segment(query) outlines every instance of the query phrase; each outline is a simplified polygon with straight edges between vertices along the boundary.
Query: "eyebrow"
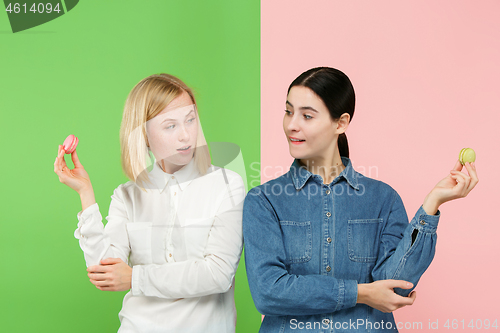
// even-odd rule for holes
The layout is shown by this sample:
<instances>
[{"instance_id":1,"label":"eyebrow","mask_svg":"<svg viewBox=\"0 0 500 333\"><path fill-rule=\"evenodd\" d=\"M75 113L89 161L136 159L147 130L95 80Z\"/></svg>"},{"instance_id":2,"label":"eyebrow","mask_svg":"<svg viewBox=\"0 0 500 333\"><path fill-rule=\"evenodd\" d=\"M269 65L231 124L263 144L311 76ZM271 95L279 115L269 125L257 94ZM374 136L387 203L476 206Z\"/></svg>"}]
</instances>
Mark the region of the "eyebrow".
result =
<instances>
[{"instance_id":1,"label":"eyebrow","mask_svg":"<svg viewBox=\"0 0 500 333\"><path fill-rule=\"evenodd\" d=\"M163 120L160 124L163 124L164 122L171 121L177 121L177 119L175 119L167 118ZM184 117L187 118L192 112L193 114L194 110L192 110Z\"/></svg>"},{"instance_id":2,"label":"eyebrow","mask_svg":"<svg viewBox=\"0 0 500 333\"><path fill-rule=\"evenodd\" d=\"M318 111L312 107L310 106L302 106L304 107L299 107L299 110L303 111L308 110L313 111L317 113L318 113ZM293 106L287 99L286 104L287 104L291 106L292 108Z\"/></svg>"}]
</instances>

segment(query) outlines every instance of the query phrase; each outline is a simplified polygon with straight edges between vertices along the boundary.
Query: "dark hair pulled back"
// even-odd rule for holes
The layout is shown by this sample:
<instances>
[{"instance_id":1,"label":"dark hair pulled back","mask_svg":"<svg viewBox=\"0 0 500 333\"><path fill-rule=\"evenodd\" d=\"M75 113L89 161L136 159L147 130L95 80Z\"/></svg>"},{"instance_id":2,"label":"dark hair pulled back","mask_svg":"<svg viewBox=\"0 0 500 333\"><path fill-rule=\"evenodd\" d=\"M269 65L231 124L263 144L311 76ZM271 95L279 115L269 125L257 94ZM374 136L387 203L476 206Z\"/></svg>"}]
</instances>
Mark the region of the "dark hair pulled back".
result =
<instances>
[{"instance_id":1,"label":"dark hair pulled back","mask_svg":"<svg viewBox=\"0 0 500 333\"><path fill-rule=\"evenodd\" d=\"M332 120L337 121L343 113L349 113L351 121L353 116L355 107L355 94L354 89L350 80L342 71L328 67L317 67L304 72L295 79L289 86L288 93L293 86L304 86L312 90L324 103L329 111ZM338 145L340 156L349 157L349 151L347 138L345 133L341 133L338 138Z\"/></svg>"}]
</instances>

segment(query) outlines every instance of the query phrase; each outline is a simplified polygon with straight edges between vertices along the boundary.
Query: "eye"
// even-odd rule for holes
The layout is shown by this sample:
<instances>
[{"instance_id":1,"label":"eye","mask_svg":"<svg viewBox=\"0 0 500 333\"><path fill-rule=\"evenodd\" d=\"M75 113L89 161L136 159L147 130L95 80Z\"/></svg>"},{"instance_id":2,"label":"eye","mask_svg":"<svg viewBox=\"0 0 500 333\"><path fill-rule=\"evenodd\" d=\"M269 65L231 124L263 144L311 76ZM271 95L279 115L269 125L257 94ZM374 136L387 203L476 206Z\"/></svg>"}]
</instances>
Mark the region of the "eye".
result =
<instances>
[{"instance_id":1,"label":"eye","mask_svg":"<svg viewBox=\"0 0 500 333\"><path fill-rule=\"evenodd\" d=\"M176 126L173 124L171 125L166 127L165 129L172 129Z\"/></svg>"},{"instance_id":2,"label":"eye","mask_svg":"<svg viewBox=\"0 0 500 333\"><path fill-rule=\"evenodd\" d=\"M291 111L285 109L285 113L288 115L291 115Z\"/></svg>"},{"instance_id":3,"label":"eye","mask_svg":"<svg viewBox=\"0 0 500 333\"><path fill-rule=\"evenodd\" d=\"M194 117L190 119L186 122L190 123L193 122L196 118L195 119Z\"/></svg>"},{"instance_id":4,"label":"eye","mask_svg":"<svg viewBox=\"0 0 500 333\"><path fill-rule=\"evenodd\" d=\"M312 119L313 117L309 115L305 114L304 113L304 118L307 119Z\"/></svg>"}]
</instances>

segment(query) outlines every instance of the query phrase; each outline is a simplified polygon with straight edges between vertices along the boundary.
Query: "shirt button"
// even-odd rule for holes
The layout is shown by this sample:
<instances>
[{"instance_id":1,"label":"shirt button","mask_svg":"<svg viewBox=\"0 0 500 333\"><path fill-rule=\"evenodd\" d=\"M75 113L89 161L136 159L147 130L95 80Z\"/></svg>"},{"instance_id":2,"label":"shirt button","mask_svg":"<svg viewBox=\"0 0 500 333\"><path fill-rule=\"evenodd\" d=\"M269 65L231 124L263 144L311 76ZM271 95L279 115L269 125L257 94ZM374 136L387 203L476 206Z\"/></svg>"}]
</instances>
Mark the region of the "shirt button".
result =
<instances>
[{"instance_id":1,"label":"shirt button","mask_svg":"<svg viewBox=\"0 0 500 333\"><path fill-rule=\"evenodd\" d=\"M328 319L323 319L323 324L327 324L327 326L330 322L330 320Z\"/></svg>"},{"instance_id":2,"label":"shirt button","mask_svg":"<svg viewBox=\"0 0 500 333\"><path fill-rule=\"evenodd\" d=\"M331 237L328 237L327 240L328 243L331 243L332 239Z\"/></svg>"},{"instance_id":3,"label":"shirt button","mask_svg":"<svg viewBox=\"0 0 500 333\"><path fill-rule=\"evenodd\" d=\"M172 255L173 254L169 253L169 257L172 257Z\"/></svg>"},{"instance_id":4,"label":"shirt button","mask_svg":"<svg viewBox=\"0 0 500 333\"><path fill-rule=\"evenodd\" d=\"M326 214L327 217L330 217L331 215L330 211L329 213L328 211Z\"/></svg>"},{"instance_id":5,"label":"shirt button","mask_svg":"<svg viewBox=\"0 0 500 333\"><path fill-rule=\"evenodd\" d=\"M170 178L175 179L175 177L173 176Z\"/></svg>"},{"instance_id":6,"label":"shirt button","mask_svg":"<svg viewBox=\"0 0 500 333\"><path fill-rule=\"evenodd\" d=\"M330 190L328 188L326 191L327 196L328 195L330 194Z\"/></svg>"},{"instance_id":7,"label":"shirt button","mask_svg":"<svg viewBox=\"0 0 500 333\"><path fill-rule=\"evenodd\" d=\"M327 272L330 272L331 271L331 267L329 266L327 266L326 269Z\"/></svg>"},{"instance_id":8,"label":"shirt button","mask_svg":"<svg viewBox=\"0 0 500 333\"><path fill-rule=\"evenodd\" d=\"M420 222L421 225L426 225L426 222L422 220Z\"/></svg>"}]
</instances>

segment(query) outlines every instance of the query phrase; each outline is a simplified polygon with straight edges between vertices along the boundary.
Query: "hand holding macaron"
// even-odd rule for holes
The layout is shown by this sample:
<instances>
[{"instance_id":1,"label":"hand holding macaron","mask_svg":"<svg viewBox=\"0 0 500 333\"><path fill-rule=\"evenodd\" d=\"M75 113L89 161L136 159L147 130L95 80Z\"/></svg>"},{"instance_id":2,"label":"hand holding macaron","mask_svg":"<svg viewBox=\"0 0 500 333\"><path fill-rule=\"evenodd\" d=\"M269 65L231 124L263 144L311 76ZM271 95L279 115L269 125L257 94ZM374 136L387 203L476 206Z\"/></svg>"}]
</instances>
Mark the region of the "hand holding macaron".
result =
<instances>
[{"instance_id":1,"label":"hand holding macaron","mask_svg":"<svg viewBox=\"0 0 500 333\"><path fill-rule=\"evenodd\" d=\"M64 142L63 145L59 145L58 154L54 163L54 171L59 177L59 181L65 184L79 193L89 188L92 188L90 180L88 175L78 158L76 151L76 147L78 144L78 138L73 135L69 135ZM64 156L66 154L70 154L74 165L74 169L69 169L65 161Z\"/></svg>"},{"instance_id":2,"label":"hand holding macaron","mask_svg":"<svg viewBox=\"0 0 500 333\"><path fill-rule=\"evenodd\" d=\"M460 151L459 160L458 160L448 176L441 180L431 191L424 200L423 208L428 214L433 215L436 213L440 205L448 201L454 200L454 199L466 197L479 181L477 175L475 164L476 154L471 148L465 148ZM462 171L463 165L467 170L467 174Z\"/></svg>"}]
</instances>

